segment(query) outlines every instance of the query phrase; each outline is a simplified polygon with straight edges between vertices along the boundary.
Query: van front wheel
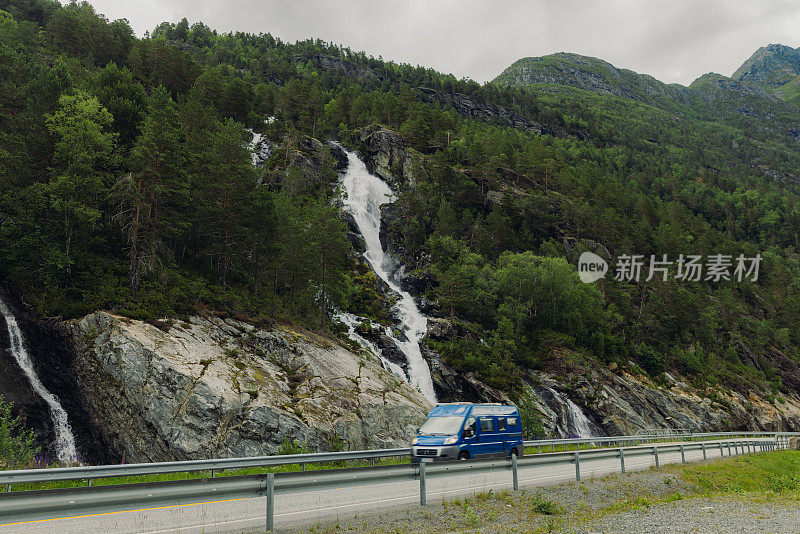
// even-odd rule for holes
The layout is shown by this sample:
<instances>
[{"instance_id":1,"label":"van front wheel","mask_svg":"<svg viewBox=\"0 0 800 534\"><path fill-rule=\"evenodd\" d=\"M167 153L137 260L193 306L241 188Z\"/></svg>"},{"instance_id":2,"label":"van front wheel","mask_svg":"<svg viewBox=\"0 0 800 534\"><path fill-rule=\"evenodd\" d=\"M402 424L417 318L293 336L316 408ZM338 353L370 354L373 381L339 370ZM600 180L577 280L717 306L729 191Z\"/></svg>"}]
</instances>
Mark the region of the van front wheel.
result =
<instances>
[{"instance_id":1,"label":"van front wheel","mask_svg":"<svg viewBox=\"0 0 800 534\"><path fill-rule=\"evenodd\" d=\"M458 459L461 460L468 460L469 458L469 454L465 451L463 451L459 453Z\"/></svg>"}]
</instances>

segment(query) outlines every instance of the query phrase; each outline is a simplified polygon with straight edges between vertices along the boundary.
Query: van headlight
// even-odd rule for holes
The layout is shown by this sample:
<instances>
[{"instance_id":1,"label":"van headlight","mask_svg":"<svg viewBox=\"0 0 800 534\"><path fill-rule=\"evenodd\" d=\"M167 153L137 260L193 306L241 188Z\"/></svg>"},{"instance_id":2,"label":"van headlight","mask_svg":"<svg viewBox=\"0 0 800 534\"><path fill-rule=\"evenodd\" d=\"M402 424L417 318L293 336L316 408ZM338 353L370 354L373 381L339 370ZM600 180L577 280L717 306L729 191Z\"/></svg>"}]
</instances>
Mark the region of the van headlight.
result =
<instances>
[{"instance_id":1,"label":"van headlight","mask_svg":"<svg viewBox=\"0 0 800 534\"><path fill-rule=\"evenodd\" d=\"M417 437L413 438L413 439L411 443L413 445L417 445L418 443L418 437Z\"/></svg>"},{"instance_id":2,"label":"van headlight","mask_svg":"<svg viewBox=\"0 0 800 534\"><path fill-rule=\"evenodd\" d=\"M443 442L444 445L450 445L455 444L458 440L458 435L452 435L454 436L447 437Z\"/></svg>"}]
</instances>

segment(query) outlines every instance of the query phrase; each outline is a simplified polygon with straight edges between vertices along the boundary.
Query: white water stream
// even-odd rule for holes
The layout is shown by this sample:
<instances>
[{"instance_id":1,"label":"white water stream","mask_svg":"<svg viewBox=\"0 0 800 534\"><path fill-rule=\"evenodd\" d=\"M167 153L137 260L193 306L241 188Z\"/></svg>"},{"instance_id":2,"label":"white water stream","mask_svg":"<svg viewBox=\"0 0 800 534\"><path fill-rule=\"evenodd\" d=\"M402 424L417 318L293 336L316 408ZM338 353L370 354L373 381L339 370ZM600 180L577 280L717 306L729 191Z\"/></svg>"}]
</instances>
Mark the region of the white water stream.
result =
<instances>
[{"instance_id":1,"label":"white water stream","mask_svg":"<svg viewBox=\"0 0 800 534\"><path fill-rule=\"evenodd\" d=\"M552 388L547 387L557 402L566 408L567 428L564 428L565 437L575 437L586 438L594 436L593 425L580 408L566 395L562 394Z\"/></svg>"},{"instance_id":2,"label":"white water stream","mask_svg":"<svg viewBox=\"0 0 800 534\"><path fill-rule=\"evenodd\" d=\"M347 195L343 205L353 216L366 244L365 257L378 277L388 284L391 289L400 295L400 299L394 306L402 326L404 336L396 336L388 326L385 332L396 344L406 357L408 364L408 376L403 375L412 386L418 388L425 397L435 404L436 398L429 367L421 352L419 343L427 331L427 319L419 310L413 298L408 292L404 291L392 280L387 268L387 258L380 241L381 205L392 201L393 193L387 184L379 178L369 173L364 163L354 153L347 151L348 166L341 183ZM354 333L354 327L348 326ZM390 366L393 373L397 371Z\"/></svg>"},{"instance_id":3,"label":"white water stream","mask_svg":"<svg viewBox=\"0 0 800 534\"><path fill-rule=\"evenodd\" d=\"M15 317L0 297L0 312L4 317L6 322L10 340L10 350L15 359L27 377L32 387L49 406L56 436L55 448L59 460L63 463L69 464L77 461L77 453L75 439L68 421L66 412L54 394L48 391L35 372L33 363L25 347L22 334Z\"/></svg>"}]
</instances>

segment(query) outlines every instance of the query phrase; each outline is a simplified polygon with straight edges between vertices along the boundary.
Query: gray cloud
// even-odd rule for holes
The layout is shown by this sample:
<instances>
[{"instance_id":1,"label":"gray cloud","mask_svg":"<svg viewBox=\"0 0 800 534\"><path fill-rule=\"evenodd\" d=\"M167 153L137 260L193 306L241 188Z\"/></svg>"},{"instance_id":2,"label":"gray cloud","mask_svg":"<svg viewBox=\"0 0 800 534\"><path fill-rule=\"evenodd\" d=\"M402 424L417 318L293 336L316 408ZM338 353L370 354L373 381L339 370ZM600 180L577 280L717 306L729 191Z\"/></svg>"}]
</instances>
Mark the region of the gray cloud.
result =
<instances>
[{"instance_id":1,"label":"gray cloud","mask_svg":"<svg viewBox=\"0 0 800 534\"><path fill-rule=\"evenodd\" d=\"M789 0L674 0L667 2L660 0L340 0L336 2L323 0L141 0L135 3L118 0L90 0L97 10L112 19L127 17L139 36L162 20L175 22L185 15L191 22L200 20L219 31L265 32L287 41L316 37L388 59L422 65L481 81L489 81L517 58L566 51L599 57L619 66L655 76L662 81L688 84L699 75L711 71L729 75L759 47L774 42L799 46L800 4Z\"/></svg>"}]
</instances>

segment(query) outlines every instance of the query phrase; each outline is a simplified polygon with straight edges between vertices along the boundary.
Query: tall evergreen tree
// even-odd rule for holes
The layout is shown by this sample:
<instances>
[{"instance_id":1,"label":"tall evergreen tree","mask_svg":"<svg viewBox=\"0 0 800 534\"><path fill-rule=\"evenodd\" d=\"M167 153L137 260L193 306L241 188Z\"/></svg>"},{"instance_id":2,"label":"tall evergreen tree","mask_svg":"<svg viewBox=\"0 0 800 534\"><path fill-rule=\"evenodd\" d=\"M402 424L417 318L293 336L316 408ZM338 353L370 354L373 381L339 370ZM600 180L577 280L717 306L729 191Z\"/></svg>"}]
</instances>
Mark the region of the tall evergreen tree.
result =
<instances>
[{"instance_id":1,"label":"tall evergreen tree","mask_svg":"<svg viewBox=\"0 0 800 534\"><path fill-rule=\"evenodd\" d=\"M129 244L129 285L134 292L138 291L143 271L151 271L172 255L174 244L191 222L186 213L189 183L186 171L185 138L175 104L164 86L158 86L150 100L149 113L131 157L134 171L119 180L118 189L122 208L118 215L124 222Z\"/></svg>"}]
</instances>

